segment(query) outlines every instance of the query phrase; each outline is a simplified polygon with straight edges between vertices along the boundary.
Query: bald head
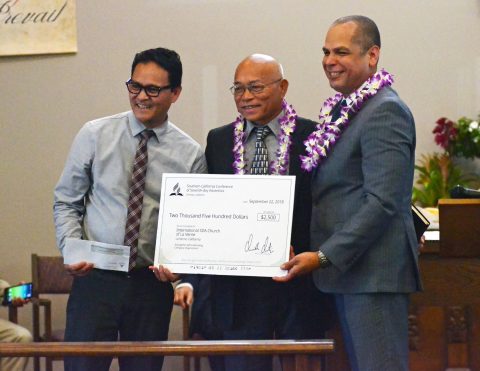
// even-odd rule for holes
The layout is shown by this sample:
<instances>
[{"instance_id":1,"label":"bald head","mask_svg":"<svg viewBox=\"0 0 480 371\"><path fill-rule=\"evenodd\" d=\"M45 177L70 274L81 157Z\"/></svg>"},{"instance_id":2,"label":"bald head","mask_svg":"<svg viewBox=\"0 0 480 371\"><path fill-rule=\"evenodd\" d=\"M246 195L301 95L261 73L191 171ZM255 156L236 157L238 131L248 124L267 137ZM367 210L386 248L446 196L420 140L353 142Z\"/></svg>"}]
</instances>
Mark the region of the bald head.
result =
<instances>
[{"instance_id":1,"label":"bald head","mask_svg":"<svg viewBox=\"0 0 480 371\"><path fill-rule=\"evenodd\" d=\"M256 53L249 56L242 60L237 67L235 75L237 75L238 69L248 65L252 66L253 65L262 66L271 73L276 75L278 79L279 78L283 78L284 74L282 65L274 58L268 55L264 54L260 54Z\"/></svg>"},{"instance_id":2,"label":"bald head","mask_svg":"<svg viewBox=\"0 0 480 371\"><path fill-rule=\"evenodd\" d=\"M282 112L282 102L288 88L288 81L283 78L283 69L280 63L270 56L262 54L252 54L240 62L235 71L234 84L235 89L234 96L238 111L248 120L261 125L267 124Z\"/></svg>"}]
</instances>

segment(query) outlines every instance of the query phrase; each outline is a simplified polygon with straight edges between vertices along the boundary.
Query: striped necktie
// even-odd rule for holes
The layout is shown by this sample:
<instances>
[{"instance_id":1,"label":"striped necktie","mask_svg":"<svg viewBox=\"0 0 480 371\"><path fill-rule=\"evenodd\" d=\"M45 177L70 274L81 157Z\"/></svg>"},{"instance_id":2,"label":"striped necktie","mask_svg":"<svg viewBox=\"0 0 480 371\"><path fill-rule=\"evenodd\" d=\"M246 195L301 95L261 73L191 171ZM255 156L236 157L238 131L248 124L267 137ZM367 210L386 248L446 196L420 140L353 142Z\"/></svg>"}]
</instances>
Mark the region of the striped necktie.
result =
<instances>
[{"instance_id":1,"label":"striped necktie","mask_svg":"<svg viewBox=\"0 0 480 371\"><path fill-rule=\"evenodd\" d=\"M251 175L269 175L268 151L264 141L265 137L270 134L271 130L268 126L256 127L256 135L255 152L251 167Z\"/></svg>"},{"instance_id":2,"label":"striped necktie","mask_svg":"<svg viewBox=\"0 0 480 371\"><path fill-rule=\"evenodd\" d=\"M332 112L332 116L331 120L332 124L334 122L340 117L341 111L342 108L347 105L347 103L346 99L342 99L333 109Z\"/></svg>"},{"instance_id":3,"label":"striped necktie","mask_svg":"<svg viewBox=\"0 0 480 371\"><path fill-rule=\"evenodd\" d=\"M146 178L148 159L147 144L150 137L154 135L153 130L145 130L138 135L140 138L135 157L133 167L131 183L129 194L128 209L124 241L124 245L130 246L129 271L135 268L138 251L138 242L142 209Z\"/></svg>"}]
</instances>

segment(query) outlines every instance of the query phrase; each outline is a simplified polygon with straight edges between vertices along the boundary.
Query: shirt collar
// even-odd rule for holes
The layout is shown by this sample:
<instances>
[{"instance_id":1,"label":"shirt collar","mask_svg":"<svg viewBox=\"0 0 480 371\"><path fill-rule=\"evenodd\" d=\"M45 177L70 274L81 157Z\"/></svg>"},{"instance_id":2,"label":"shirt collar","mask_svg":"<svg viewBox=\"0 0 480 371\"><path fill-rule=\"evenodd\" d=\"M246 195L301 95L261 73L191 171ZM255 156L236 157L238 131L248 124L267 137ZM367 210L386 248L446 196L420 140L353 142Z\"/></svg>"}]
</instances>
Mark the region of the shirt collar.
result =
<instances>
[{"instance_id":1,"label":"shirt collar","mask_svg":"<svg viewBox=\"0 0 480 371\"><path fill-rule=\"evenodd\" d=\"M128 115L129 118L128 123L133 136L135 137L143 131L147 129L144 124L139 121L135 116L131 110ZM163 124L155 128L149 130L151 130L155 133L155 137L158 139L159 138L167 132L169 124L168 115L167 118Z\"/></svg>"},{"instance_id":2,"label":"shirt collar","mask_svg":"<svg viewBox=\"0 0 480 371\"><path fill-rule=\"evenodd\" d=\"M276 117L268 123L266 124L271 130L275 137L277 138L280 133L281 129L280 128L279 120L284 114L283 110L282 110L277 117ZM254 128L262 126L254 123L248 120L244 120L246 121L245 138L249 138L250 135Z\"/></svg>"}]
</instances>

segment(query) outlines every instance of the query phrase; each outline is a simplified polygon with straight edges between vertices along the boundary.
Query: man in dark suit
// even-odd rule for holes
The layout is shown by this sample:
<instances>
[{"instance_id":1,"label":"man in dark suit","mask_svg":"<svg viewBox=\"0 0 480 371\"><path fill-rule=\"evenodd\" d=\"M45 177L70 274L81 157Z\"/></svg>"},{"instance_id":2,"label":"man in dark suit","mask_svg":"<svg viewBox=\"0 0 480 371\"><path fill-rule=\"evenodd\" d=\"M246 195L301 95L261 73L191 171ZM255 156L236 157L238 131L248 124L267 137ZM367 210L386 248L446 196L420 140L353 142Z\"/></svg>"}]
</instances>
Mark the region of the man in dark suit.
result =
<instances>
[{"instance_id":1,"label":"man in dark suit","mask_svg":"<svg viewBox=\"0 0 480 371\"><path fill-rule=\"evenodd\" d=\"M408 370L408 294L421 288L418 270L417 245L410 207L414 167L415 135L414 121L409 109L391 88L392 78L385 70L377 72L380 49L380 35L374 21L362 16L350 16L336 20L327 32L324 48L323 68L332 88L340 93L324 105L320 117L320 125L324 124L326 131L317 136L309 145L313 154L303 159L305 169L314 169L312 188L313 207L311 229L311 252L299 254L281 267L290 273L277 281L286 281L301 274L314 271L315 284L320 290L334 294L338 313L351 365L354 370L370 371L375 370Z\"/></svg>"},{"instance_id":2,"label":"man in dark suit","mask_svg":"<svg viewBox=\"0 0 480 371\"><path fill-rule=\"evenodd\" d=\"M284 78L281 65L274 58L264 55L254 54L242 61L236 69L234 83L231 89L240 117L233 123L212 130L208 133L206 152L209 174L250 174L256 172L253 164L257 139L256 130L268 126L271 131L264 140L268 153L270 173L295 175L296 179L295 199L291 243L296 254L307 251L309 244L309 228L311 212L310 174L301 170L299 155L306 155L303 143L315 127L315 122L292 116L292 108L283 101L289 84ZM182 282L194 283L196 299L193 308L193 318L203 336L209 339L227 339L313 338L322 334L327 324L328 299L314 288L312 277L308 275L292 281L285 286L274 281L270 278L225 276L187 276ZM272 357L231 356L212 359L212 367L216 370L268 370L272 368ZM285 134L284 127L294 125L294 131L289 135L291 143L287 154L288 162L282 166L277 159L283 155L278 143ZM193 298L191 288L182 284L175 289L175 302L184 307L191 304ZM234 150L239 144L239 138L244 151L245 166L235 161L239 155ZM205 280L211 280L198 290L198 278L205 284Z\"/></svg>"}]
</instances>

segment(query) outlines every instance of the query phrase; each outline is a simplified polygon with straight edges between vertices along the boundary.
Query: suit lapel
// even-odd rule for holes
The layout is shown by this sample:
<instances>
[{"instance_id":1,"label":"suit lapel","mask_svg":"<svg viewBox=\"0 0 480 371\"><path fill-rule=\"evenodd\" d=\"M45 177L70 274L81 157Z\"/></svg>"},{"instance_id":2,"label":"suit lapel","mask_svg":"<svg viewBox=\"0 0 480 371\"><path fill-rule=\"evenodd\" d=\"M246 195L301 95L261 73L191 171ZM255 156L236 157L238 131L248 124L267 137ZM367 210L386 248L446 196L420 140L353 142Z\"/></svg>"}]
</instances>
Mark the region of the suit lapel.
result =
<instances>
[{"instance_id":1,"label":"suit lapel","mask_svg":"<svg viewBox=\"0 0 480 371\"><path fill-rule=\"evenodd\" d=\"M234 127L233 122L229 127L228 134L229 134L225 141L224 142L226 146L226 153L229 154L225 156L225 161L229 162L226 164L227 174L234 174L233 164L234 160L233 151L233 143L234 145L233 138Z\"/></svg>"},{"instance_id":2,"label":"suit lapel","mask_svg":"<svg viewBox=\"0 0 480 371\"><path fill-rule=\"evenodd\" d=\"M292 135L292 139L290 152L289 167L289 174L298 176L302 174L301 166L300 161L300 155L304 154L305 148L303 143L309 135L305 133L306 127L303 125L297 125L296 130ZM300 122L297 119L297 124Z\"/></svg>"}]
</instances>

